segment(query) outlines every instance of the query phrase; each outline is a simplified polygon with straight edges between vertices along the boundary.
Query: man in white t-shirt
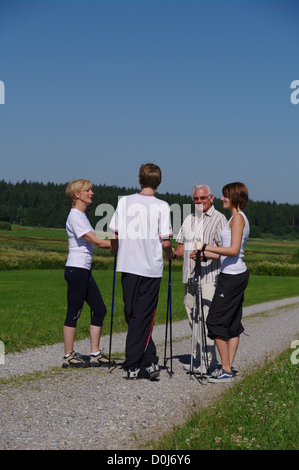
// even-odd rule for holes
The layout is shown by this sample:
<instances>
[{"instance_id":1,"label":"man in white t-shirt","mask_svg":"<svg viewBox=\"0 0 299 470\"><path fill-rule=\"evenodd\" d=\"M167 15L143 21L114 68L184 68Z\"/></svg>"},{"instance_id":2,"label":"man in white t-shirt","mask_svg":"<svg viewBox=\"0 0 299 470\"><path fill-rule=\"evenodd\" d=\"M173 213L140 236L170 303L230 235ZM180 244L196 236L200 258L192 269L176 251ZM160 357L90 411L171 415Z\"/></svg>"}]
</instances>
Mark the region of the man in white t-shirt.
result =
<instances>
[{"instance_id":1,"label":"man in white t-shirt","mask_svg":"<svg viewBox=\"0 0 299 470\"><path fill-rule=\"evenodd\" d=\"M170 238L172 234L169 204L155 197L154 194L161 181L161 171L159 167L151 163L141 166L139 172L140 193L133 194L120 199L109 226L115 235L111 242L113 248L118 249L117 260L117 271L122 273L122 282L125 318L128 325L128 330L126 342L126 358L123 366L127 371L127 379L133 379L141 377L141 369L145 368L147 377L152 380L159 376L158 358L156 354L156 349L152 336L153 321L158 299L160 284L163 273L163 249L168 259L172 258L172 244Z\"/></svg>"}]
</instances>

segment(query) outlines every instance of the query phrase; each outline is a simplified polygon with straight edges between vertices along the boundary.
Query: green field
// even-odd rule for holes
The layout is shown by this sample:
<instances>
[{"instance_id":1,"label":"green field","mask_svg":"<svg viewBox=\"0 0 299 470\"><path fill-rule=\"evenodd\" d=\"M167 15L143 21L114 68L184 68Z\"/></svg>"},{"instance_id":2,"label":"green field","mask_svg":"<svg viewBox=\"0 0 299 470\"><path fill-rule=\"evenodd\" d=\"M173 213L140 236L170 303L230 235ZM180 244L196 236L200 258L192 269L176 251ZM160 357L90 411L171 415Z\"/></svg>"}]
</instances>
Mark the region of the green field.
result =
<instances>
[{"instance_id":1,"label":"green field","mask_svg":"<svg viewBox=\"0 0 299 470\"><path fill-rule=\"evenodd\" d=\"M225 450L240 449L286 450L298 448L297 417L298 394L297 383L298 366L291 364L288 350L284 355L244 379L226 392L223 397L205 410L194 409L194 414L186 424L152 445L153 449L193 450L206 449L221 449ZM66 283L64 279L64 267L67 255L67 238L64 230L15 227L12 231L0 231L0 293L1 297L0 312L1 318L0 339L4 344L6 353L21 351L27 348L63 342L62 330L66 312ZM245 261L250 271L250 281L245 293L244 306L290 297L299 296L299 242L255 239L247 241ZM114 257L106 250L94 250L93 274L100 288L107 307L107 313L103 327L103 334L109 334L110 328ZM172 263L172 316L174 322L187 318L183 304L184 288L181 279L182 259ZM125 331L120 273L116 274L113 332ZM156 324L165 324L168 286L168 265L166 262L155 320ZM83 339L89 336L90 310L85 304L77 326L76 339Z\"/></svg>"},{"instance_id":2,"label":"green field","mask_svg":"<svg viewBox=\"0 0 299 470\"><path fill-rule=\"evenodd\" d=\"M7 353L47 344L52 344L63 341L62 330L66 312L66 283L64 279L64 266L67 254L67 239L65 231L57 229L27 228L17 227L10 231L0 231L0 293L1 297L0 312L1 316L0 339L4 344ZM298 275L293 275L298 266L299 242L277 242L273 240L249 240L246 252L246 261L251 273L249 284L245 296L244 306L299 295ZM113 277L113 257L108 250L96 250L94 254L93 273L101 291L107 307L107 313L103 327L103 334L109 334ZM181 279L182 260L176 260L172 266L172 311L173 321L185 319L186 315L183 303L184 289ZM113 332L126 330L126 325L124 320L122 294L120 282L120 274L116 274L116 283ZM158 306L155 319L156 324L165 324L168 286L168 267L166 262L161 286ZM90 315L89 308L85 304L76 330L76 339L86 338L89 334L89 323ZM260 275L254 274L256 269L268 263L266 271L260 268ZM274 274L268 272L269 264L276 267ZM276 275L280 269L283 275Z\"/></svg>"}]
</instances>

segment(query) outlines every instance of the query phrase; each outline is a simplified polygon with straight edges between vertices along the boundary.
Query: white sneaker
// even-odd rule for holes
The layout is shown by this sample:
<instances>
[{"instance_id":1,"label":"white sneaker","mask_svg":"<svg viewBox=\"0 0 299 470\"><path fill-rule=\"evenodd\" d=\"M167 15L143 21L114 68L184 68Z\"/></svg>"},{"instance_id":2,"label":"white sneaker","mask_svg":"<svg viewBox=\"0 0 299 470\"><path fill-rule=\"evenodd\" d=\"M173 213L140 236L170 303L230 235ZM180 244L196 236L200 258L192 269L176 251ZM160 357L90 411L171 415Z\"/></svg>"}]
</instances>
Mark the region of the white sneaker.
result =
<instances>
[{"instance_id":1,"label":"white sneaker","mask_svg":"<svg viewBox=\"0 0 299 470\"><path fill-rule=\"evenodd\" d=\"M136 380L140 378L141 378L140 369L141 368L136 368L132 370L129 369L127 372L127 377L125 377L129 380Z\"/></svg>"},{"instance_id":2,"label":"white sneaker","mask_svg":"<svg viewBox=\"0 0 299 470\"><path fill-rule=\"evenodd\" d=\"M151 364L150 366L146 367L146 371L148 375L149 380L153 380L159 377L160 373L159 365L157 364Z\"/></svg>"}]
</instances>

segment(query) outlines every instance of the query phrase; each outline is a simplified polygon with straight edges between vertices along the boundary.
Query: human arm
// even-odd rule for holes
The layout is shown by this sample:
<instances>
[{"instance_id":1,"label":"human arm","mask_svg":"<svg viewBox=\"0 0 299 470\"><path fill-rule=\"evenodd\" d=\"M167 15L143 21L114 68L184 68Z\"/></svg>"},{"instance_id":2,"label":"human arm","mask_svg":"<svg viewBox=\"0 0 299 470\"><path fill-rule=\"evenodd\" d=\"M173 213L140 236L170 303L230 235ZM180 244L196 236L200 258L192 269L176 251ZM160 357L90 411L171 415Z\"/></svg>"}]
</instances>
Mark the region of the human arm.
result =
<instances>
[{"instance_id":1,"label":"human arm","mask_svg":"<svg viewBox=\"0 0 299 470\"><path fill-rule=\"evenodd\" d=\"M172 243L170 239L162 239L162 247L164 251L165 255L168 260L173 258L173 252Z\"/></svg>"},{"instance_id":2,"label":"human arm","mask_svg":"<svg viewBox=\"0 0 299 470\"><path fill-rule=\"evenodd\" d=\"M111 243L110 240L104 239L99 239L94 233L90 231L83 235L82 238L86 241L93 244L95 246L99 248L108 249L112 248L111 247Z\"/></svg>"},{"instance_id":3,"label":"human arm","mask_svg":"<svg viewBox=\"0 0 299 470\"><path fill-rule=\"evenodd\" d=\"M180 244L177 245L176 250L175 248L173 252L174 258L179 258L183 256L184 254L184 245L180 243Z\"/></svg>"},{"instance_id":4,"label":"human arm","mask_svg":"<svg viewBox=\"0 0 299 470\"><path fill-rule=\"evenodd\" d=\"M220 258L220 254L214 253L210 251L206 251L205 249L204 254L206 258L206 259L203 258L203 254L201 252L201 261L207 261L207 257L209 259L218 259ZM196 249L190 254L190 258L192 258L195 262L196 260L196 255L198 250ZM196 243L200 243L202 242L198 242Z\"/></svg>"},{"instance_id":5,"label":"human arm","mask_svg":"<svg viewBox=\"0 0 299 470\"><path fill-rule=\"evenodd\" d=\"M231 221L230 225L231 233L231 245L228 247L223 247L208 245L201 241L196 243L196 249L202 251L204 247L204 252L208 258L209 257L208 253L213 253L222 256L229 256L233 257L237 256L240 250L241 246L242 236L245 223L242 215L235 214Z\"/></svg>"},{"instance_id":6,"label":"human arm","mask_svg":"<svg viewBox=\"0 0 299 470\"><path fill-rule=\"evenodd\" d=\"M118 250L118 235L116 232L112 234L111 243L111 250L112 254L117 254Z\"/></svg>"}]
</instances>

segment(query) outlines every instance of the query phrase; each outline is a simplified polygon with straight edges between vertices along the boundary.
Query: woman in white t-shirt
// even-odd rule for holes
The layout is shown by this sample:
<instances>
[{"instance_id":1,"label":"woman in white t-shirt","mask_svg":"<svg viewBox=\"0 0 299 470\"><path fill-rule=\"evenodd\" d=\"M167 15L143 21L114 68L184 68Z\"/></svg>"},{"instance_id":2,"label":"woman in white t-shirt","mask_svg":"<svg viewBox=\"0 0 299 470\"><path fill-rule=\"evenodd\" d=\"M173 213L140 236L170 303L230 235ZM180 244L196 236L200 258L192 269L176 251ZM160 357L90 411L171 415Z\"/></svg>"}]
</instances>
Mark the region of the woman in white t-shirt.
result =
<instances>
[{"instance_id":1,"label":"woman in white t-shirt","mask_svg":"<svg viewBox=\"0 0 299 470\"><path fill-rule=\"evenodd\" d=\"M224 185L222 200L224 209L229 209L231 217L221 233L221 247L207 245L203 242L197 242L196 248L210 258L221 258L221 269L215 293L211 304L206 322L209 338L214 339L221 358L222 368L215 373L208 379L212 382L224 382L231 381L233 377L232 366L239 343L239 336L244 330L241 322L242 314L242 305L244 298L244 292L248 284L249 274L244 261L244 248L249 235L249 224L245 215L242 211L248 204L248 191L246 186L242 183L237 182Z\"/></svg>"},{"instance_id":2,"label":"woman in white t-shirt","mask_svg":"<svg viewBox=\"0 0 299 470\"><path fill-rule=\"evenodd\" d=\"M110 240L102 240L97 237L85 213L86 209L92 202L93 191L91 181L84 179L79 179L71 182L65 191L72 201L72 206L66 222L66 228L68 236L69 251L67 261L65 267L65 279L68 284L67 297L68 305L66 317L63 330L64 338L64 347L65 351L62 367L106 366L110 363L100 350L99 345L103 320L106 313L106 307L99 289L92 275L91 270L93 246L104 248L111 248ZM81 355L73 351L77 320L78 320L85 300L88 304L92 311L90 327L90 336L91 352L89 361L85 361Z\"/></svg>"}]
</instances>

